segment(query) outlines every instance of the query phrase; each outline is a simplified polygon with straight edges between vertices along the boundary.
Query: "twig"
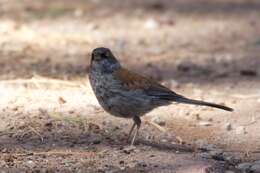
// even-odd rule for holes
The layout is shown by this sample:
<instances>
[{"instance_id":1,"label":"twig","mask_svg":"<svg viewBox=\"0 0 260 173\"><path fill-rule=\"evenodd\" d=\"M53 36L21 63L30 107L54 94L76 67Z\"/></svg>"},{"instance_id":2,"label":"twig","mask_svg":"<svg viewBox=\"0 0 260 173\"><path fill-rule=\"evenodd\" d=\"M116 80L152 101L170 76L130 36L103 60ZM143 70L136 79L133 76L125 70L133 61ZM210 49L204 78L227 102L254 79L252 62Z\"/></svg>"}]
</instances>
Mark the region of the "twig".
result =
<instances>
[{"instance_id":1,"label":"twig","mask_svg":"<svg viewBox=\"0 0 260 173\"><path fill-rule=\"evenodd\" d=\"M158 129L158 130L162 132L166 132L166 129L157 124L153 122L148 120L149 121L144 121L151 125Z\"/></svg>"}]
</instances>

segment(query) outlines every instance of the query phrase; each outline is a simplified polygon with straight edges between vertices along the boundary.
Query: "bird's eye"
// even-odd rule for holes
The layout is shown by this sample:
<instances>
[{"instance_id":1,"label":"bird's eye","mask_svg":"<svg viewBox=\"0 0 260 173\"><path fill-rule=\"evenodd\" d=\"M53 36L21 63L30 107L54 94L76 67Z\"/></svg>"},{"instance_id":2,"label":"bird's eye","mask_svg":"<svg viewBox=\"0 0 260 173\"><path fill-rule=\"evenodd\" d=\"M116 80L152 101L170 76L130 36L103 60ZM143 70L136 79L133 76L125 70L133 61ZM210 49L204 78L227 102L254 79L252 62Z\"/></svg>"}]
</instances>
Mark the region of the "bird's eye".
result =
<instances>
[{"instance_id":1,"label":"bird's eye","mask_svg":"<svg viewBox=\"0 0 260 173\"><path fill-rule=\"evenodd\" d=\"M105 58L109 57L109 53L107 52L105 52L101 54L101 57Z\"/></svg>"}]
</instances>

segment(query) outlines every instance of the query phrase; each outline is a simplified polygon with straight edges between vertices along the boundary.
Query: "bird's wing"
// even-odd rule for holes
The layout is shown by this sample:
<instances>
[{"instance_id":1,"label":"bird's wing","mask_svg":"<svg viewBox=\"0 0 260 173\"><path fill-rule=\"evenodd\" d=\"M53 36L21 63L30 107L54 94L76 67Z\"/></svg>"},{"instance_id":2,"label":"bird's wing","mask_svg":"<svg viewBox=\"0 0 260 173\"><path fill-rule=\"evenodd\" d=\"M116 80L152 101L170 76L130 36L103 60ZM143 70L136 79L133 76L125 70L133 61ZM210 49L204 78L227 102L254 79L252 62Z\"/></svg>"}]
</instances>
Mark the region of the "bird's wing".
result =
<instances>
[{"instance_id":1,"label":"bird's wing","mask_svg":"<svg viewBox=\"0 0 260 173\"><path fill-rule=\"evenodd\" d=\"M125 69L121 69L114 72L114 76L120 81L122 82L122 84L123 88L130 91L131 90L141 90L148 96L155 100L173 101L176 102L189 104L200 105L214 107L220 109L222 109L228 111L233 111L233 109L225 106L207 102L196 100L190 99L176 93L172 91L166 87L153 80L129 71Z\"/></svg>"},{"instance_id":2,"label":"bird's wing","mask_svg":"<svg viewBox=\"0 0 260 173\"><path fill-rule=\"evenodd\" d=\"M172 91L164 86L160 84L154 80L150 79L135 73L129 71L129 70L122 68L114 72L114 75L118 80L122 82L122 85L125 89L130 90L142 90L148 95L155 98L159 99L172 100L172 101L182 96Z\"/></svg>"},{"instance_id":3,"label":"bird's wing","mask_svg":"<svg viewBox=\"0 0 260 173\"><path fill-rule=\"evenodd\" d=\"M134 90L139 89L143 89L147 88L150 84L149 80L146 78L140 75L129 71L129 70L122 68L116 71L115 71L113 75L122 83L122 85L125 89Z\"/></svg>"}]
</instances>

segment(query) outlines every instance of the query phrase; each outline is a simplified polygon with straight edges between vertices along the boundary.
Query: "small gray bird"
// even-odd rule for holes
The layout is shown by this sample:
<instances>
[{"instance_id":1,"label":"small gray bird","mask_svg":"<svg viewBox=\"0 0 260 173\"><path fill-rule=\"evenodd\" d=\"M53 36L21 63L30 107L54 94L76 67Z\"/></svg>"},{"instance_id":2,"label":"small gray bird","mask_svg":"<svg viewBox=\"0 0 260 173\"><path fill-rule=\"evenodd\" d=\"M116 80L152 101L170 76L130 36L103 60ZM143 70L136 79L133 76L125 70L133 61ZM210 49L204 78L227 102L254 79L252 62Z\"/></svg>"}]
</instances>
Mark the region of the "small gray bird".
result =
<instances>
[{"instance_id":1,"label":"small gray bird","mask_svg":"<svg viewBox=\"0 0 260 173\"><path fill-rule=\"evenodd\" d=\"M233 111L233 109L231 108L213 103L190 99L178 94L171 90L160 84L156 81L142 76L133 72L129 71L121 66L119 62L108 48L99 47L93 50L91 60L90 71L89 75L90 83L99 103L103 107L105 111L115 116L125 118L132 118L134 122L133 126L130 130L128 140L136 126L136 129L134 135L131 141L131 145L133 145L141 125L141 121L140 117L144 115L152 110L157 107L162 106L168 105L174 102L198 105L204 106L208 106L229 111Z\"/></svg>"}]
</instances>

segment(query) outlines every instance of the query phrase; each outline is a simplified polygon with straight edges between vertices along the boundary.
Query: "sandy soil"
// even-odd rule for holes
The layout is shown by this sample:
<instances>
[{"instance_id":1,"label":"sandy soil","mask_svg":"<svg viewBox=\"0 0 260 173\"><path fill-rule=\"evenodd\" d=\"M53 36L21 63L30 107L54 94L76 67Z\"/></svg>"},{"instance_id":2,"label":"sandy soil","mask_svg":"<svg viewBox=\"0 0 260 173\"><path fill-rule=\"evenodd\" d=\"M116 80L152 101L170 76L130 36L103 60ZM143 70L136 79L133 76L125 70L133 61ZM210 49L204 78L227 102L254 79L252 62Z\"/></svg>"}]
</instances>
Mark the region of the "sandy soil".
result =
<instances>
[{"instance_id":1,"label":"sandy soil","mask_svg":"<svg viewBox=\"0 0 260 173\"><path fill-rule=\"evenodd\" d=\"M0 167L2 172L175 172L179 173L198 172L240 172L237 165L242 162L260 160L260 89L260 57L259 53L260 47L260 3L255 0L214 0L209 2L205 0L147 1L94 0L88 1L78 0L74 1L64 0L53 1L45 0L32 1L0 0L0 111ZM152 77L175 91L188 97L210 101L227 105L236 109L231 113L210 108L176 104L154 110L143 118L143 125L135 147L131 147L125 140L132 121L113 117L102 110L95 99L88 82L88 68L91 50L98 46L110 47L127 68Z\"/></svg>"}]
</instances>

